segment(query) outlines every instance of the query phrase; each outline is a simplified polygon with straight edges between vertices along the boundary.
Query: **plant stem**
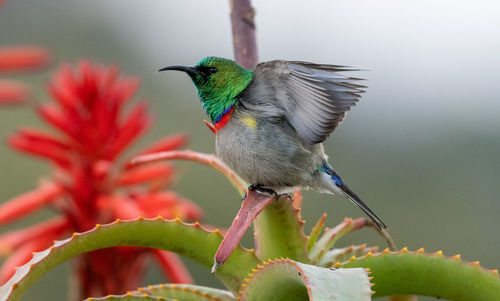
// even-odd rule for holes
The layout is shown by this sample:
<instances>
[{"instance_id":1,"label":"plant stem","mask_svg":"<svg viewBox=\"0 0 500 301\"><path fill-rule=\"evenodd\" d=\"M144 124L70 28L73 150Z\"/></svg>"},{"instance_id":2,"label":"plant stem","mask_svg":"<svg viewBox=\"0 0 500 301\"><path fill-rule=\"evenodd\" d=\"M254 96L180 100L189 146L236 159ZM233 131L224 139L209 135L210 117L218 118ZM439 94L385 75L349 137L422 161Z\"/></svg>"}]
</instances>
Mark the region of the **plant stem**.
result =
<instances>
[{"instance_id":1,"label":"plant stem","mask_svg":"<svg viewBox=\"0 0 500 301\"><path fill-rule=\"evenodd\" d=\"M365 218L365 226L368 226L374 228L386 241L391 251L398 251L396 244L395 245L394 241L386 229L382 229L375 224L371 219Z\"/></svg>"},{"instance_id":2,"label":"plant stem","mask_svg":"<svg viewBox=\"0 0 500 301\"><path fill-rule=\"evenodd\" d=\"M258 58L256 40L255 22L254 21L255 11L251 5L251 0L230 0L231 14L230 13L231 18L235 59L236 62L248 69L254 68L258 62Z\"/></svg>"},{"instance_id":3,"label":"plant stem","mask_svg":"<svg viewBox=\"0 0 500 301\"><path fill-rule=\"evenodd\" d=\"M237 189L241 196L243 196L247 190L245 185L236 174L213 154L207 154L196 152L189 150L181 150L177 151L168 151L137 156L132 159L128 166L129 167L139 164L149 163L164 160L186 160L196 162L213 167L214 168L219 171L227 177L233 186Z\"/></svg>"}]
</instances>

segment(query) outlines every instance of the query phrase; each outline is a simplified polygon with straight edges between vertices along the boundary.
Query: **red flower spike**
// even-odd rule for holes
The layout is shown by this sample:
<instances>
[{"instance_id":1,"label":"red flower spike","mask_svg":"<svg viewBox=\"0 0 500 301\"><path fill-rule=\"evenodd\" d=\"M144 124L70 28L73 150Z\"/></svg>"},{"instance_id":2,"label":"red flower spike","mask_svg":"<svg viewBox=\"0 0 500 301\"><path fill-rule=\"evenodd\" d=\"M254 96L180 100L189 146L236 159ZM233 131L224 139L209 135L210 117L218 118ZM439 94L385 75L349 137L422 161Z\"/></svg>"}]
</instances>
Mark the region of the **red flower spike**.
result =
<instances>
[{"instance_id":1,"label":"red flower spike","mask_svg":"<svg viewBox=\"0 0 500 301\"><path fill-rule=\"evenodd\" d=\"M34 252L39 252L44 250L51 246L55 237L47 236L39 236L30 241L26 242L11 255L7 259L3 264L0 270L0 285L10 278L15 272L15 268L28 262L32 257Z\"/></svg>"},{"instance_id":2,"label":"red flower spike","mask_svg":"<svg viewBox=\"0 0 500 301\"><path fill-rule=\"evenodd\" d=\"M33 46L17 46L13 47L6 47L0 48L0 72L7 72L23 70L43 67L47 65L49 61L49 54L44 48Z\"/></svg>"},{"instance_id":3,"label":"red flower spike","mask_svg":"<svg viewBox=\"0 0 500 301\"><path fill-rule=\"evenodd\" d=\"M182 216L182 214L184 215L183 219L185 219L189 221L195 221L199 220L203 217L203 213L201 209L195 204L187 200L186 200L181 203L180 203L178 207L179 207L178 212L180 213L176 216Z\"/></svg>"},{"instance_id":4,"label":"red flower spike","mask_svg":"<svg viewBox=\"0 0 500 301\"><path fill-rule=\"evenodd\" d=\"M47 241L51 242L65 233L70 226L69 220L65 217L57 217L39 224L23 229L10 232L0 236L0 256L8 254L22 245L28 242L35 240L40 237L44 237Z\"/></svg>"},{"instance_id":5,"label":"red flower spike","mask_svg":"<svg viewBox=\"0 0 500 301\"><path fill-rule=\"evenodd\" d=\"M169 280L170 283L193 284L194 282L190 274L185 267L179 257L175 254L167 251L154 249L154 254L156 258L159 263L161 268L165 275Z\"/></svg>"},{"instance_id":6,"label":"red flower spike","mask_svg":"<svg viewBox=\"0 0 500 301\"><path fill-rule=\"evenodd\" d=\"M99 223L108 223L118 219L134 219L140 216L154 217L160 214L169 218L180 217L186 220L198 219L202 212L196 205L174 193L163 191L172 180L174 171L170 165L159 163L126 169L115 160L127 147L145 131L152 119L147 113L145 103L141 102L127 112L124 105L137 90L139 81L135 78L124 78L119 76L117 67L101 67L84 61L73 70L68 64L61 67L48 86L49 93L55 101L38 107L38 114L56 129L57 135L30 129L21 130L10 138L9 142L12 147L56 163L52 183L47 184L32 192L18 197L0 206L0 225L32 212L47 204L56 208L63 216L59 218L0 236L0 246L5 247L0 252L8 252L13 248L17 248L15 254L8 259L0 272L0 277L10 274L13 266L23 263L31 256L31 252L46 247L66 233L87 231ZM149 256L154 255L153 249L121 247L96 251L81 256L77 268L81 296L119 294L137 287L145 271ZM160 255L159 260L170 278L177 282L191 282L190 277L177 257L170 255ZM144 151L149 152L175 149L185 144L186 136L175 135L161 140Z\"/></svg>"},{"instance_id":7,"label":"red flower spike","mask_svg":"<svg viewBox=\"0 0 500 301\"><path fill-rule=\"evenodd\" d=\"M173 175L174 169L170 165L164 164L145 165L126 171L119 176L117 180L117 185L122 186L134 185L138 184L157 180L166 179Z\"/></svg>"},{"instance_id":8,"label":"red flower spike","mask_svg":"<svg viewBox=\"0 0 500 301\"><path fill-rule=\"evenodd\" d=\"M144 213L148 213L156 211L159 208L175 206L179 201L180 203L179 197L176 193L172 192L154 192L150 193L147 193L135 196L138 205Z\"/></svg>"},{"instance_id":9,"label":"red flower spike","mask_svg":"<svg viewBox=\"0 0 500 301\"><path fill-rule=\"evenodd\" d=\"M53 104L46 104L38 107L38 114L47 122L61 131L74 138L78 138L78 131L75 125L72 120L68 118L68 116L64 114L65 113Z\"/></svg>"},{"instance_id":10,"label":"red flower spike","mask_svg":"<svg viewBox=\"0 0 500 301\"><path fill-rule=\"evenodd\" d=\"M23 104L29 99L30 95L30 90L27 85L19 82L2 80L0 83L0 105L16 105Z\"/></svg>"},{"instance_id":11,"label":"red flower spike","mask_svg":"<svg viewBox=\"0 0 500 301\"><path fill-rule=\"evenodd\" d=\"M119 219L127 220L131 220L143 215L141 211L135 202L129 199L122 197L116 196L118 197L113 197L108 200L112 203L108 204L113 207L114 212L114 216Z\"/></svg>"},{"instance_id":12,"label":"red flower spike","mask_svg":"<svg viewBox=\"0 0 500 301\"><path fill-rule=\"evenodd\" d=\"M71 118L74 122L80 124L81 122L80 115L77 97L65 86L52 84L47 86L47 90L54 100L55 99L64 110Z\"/></svg>"},{"instance_id":13,"label":"red flower spike","mask_svg":"<svg viewBox=\"0 0 500 301\"><path fill-rule=\"evenodd\" d=\"M153 218L159 215L163 216L164 218L171 219L178 217L185 220L192 221L201 219L202 215L202 211L198 206L186 199L179 197L176 193L170 192L158 192L156 193L151 193L142 195L137 198L137 203L140 209L143 213L143 217L149 218Z\"/></svg>"},{"instance_id":14,"label":"red flower spike","mask_svg":"<svg viewBox=\"0 0 500 301\"><path fill-rule=\"evenodd\" d=\"M146 107L144 103L140 103L130 112L122 126L119 128L120 133L117 137L111 146L107 153L108 158L112 159L119 155L133 140L147 128L151 119L146 116Z\"/></svg>"},{"instance_id":15,"label":"red flower spike","mask_svg":"<svg viewBox=\"0 0 500 301\"><path fill-rule=\"evenodd\" d=\"M58 149L69 150L73 147L69 145L69 144L65 142L60 140L52 135L40 130L32 128L24 128L17 131L18 135L21 135L30 141L30 143L39 144L37 143L46 144L50 146L58 148Z\"/></svg>"},{"instance_id":16,"label":"red flower spike","mask_svg":"<svg viewBox=\"0 0 500 301\"><path fill-rule=\"evenodd\" d=\"M164 138L147 147L135 156L168 151L180 148L186 145L188 141L188 137L183 134L175 134L177 135L172 135Z\"/></svg>"},{"instance_id":17,"label":"red flower spike","mask_svg":"<svg viewBox=\"0 0 500 301\"><path fill-rule=\"evenodd\" d=\"M63 194L63 188L55 183L44 183L37 189L9 200L0 205L0 225L5 224L9 222L20 218L39 209L41 206L45 205Z\"/></svg>"},{"instance_id":18,"label":"red flower spike","mask_svg":"<svg viewBox=\"0 0 500 301\"><path fill-rule=\"evenodd\" d=\"M28 242L18 249L10 256L3 263L0 269L0 285L4 284L15 272L15 268L24 264L29 261L32 257L32 252L40 247L36 242Z\"/></svg>"},{"instance_id":19,"label":"red flower spike","mask_svg":"<svg viewBox=\"0 0 500 301\"><path fill-rule=\"evenodd\" d=\"M140 80L137 78L132 77L130 78L126 78L119 81L115 83L115 89L114 91L117 103L120 107L122 105L134 95L138 88L140 84Z\"/></svg>"},{"instance_id":20,"label":"red flower spike","mask_svg":"<svg viewBox=\"0 0 500 301\"><path fill-rule=\"evenodd\" d=\"M92 173L95 179L101 181L99 180L104 180L108 175L110 172L112 168L112 162L111 162L107 160L100 160L96 162L95 162L92 167Z\"/></svg>"},{"instance_id":21,"label":"red flower spike","mask_svg":"<svg viewBox=\"0 0 500 301\"><path fill-rule=\"evenodd\" d=\"M24 133L20 132L16 135L9 137L8 142L11 147L29 154L39 156L51 160L63 168L68 168L70 164L68 150L64 145L56 140L52 140L49 136L39 136L35 133Z\"/></svg>"}]
</instances>

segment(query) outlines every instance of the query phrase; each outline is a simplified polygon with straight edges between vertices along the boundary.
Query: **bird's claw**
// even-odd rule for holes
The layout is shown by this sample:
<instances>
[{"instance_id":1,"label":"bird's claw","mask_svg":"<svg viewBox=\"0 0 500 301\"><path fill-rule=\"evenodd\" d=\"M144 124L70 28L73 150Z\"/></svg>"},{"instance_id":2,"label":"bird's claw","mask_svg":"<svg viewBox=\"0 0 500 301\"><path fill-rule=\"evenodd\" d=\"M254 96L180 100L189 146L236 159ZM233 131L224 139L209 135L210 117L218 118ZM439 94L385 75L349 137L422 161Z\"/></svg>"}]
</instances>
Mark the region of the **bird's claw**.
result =
<instances>
[{"instance_id":1,"label":"bird's claw","mask_svg":"<svg viewBox=\"0 0 500 301\"><path fill-rule=\"evenodd\" d=\"M248 191L256 191L262 193L266 193L271 195L275 197L276 198L280 197L279 196L276 191L270 188L263 187L262 185L258 184L252 184L248 187ZM246 195L245 196L246 198Z\"/></svg>"}]
</instances>

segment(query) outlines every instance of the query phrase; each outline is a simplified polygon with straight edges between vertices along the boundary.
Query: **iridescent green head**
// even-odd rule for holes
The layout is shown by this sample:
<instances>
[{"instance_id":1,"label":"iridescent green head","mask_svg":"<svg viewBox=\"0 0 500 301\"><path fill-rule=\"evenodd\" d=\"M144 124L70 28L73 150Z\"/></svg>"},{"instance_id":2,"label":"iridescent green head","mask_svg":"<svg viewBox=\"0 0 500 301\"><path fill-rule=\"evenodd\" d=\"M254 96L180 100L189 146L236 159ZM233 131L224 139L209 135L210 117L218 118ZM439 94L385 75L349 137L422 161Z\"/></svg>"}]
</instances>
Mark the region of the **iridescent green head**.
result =
<instances>
[{"instance_id":1,"label":"iridescent green head","mask_svg":"<svg viewBox=\"0 0 500 301\"><path fill-rule=\"evenodd\" d=\"M197 90L204 109L214 123L219 116L223 113L225 109L236 103L236 96L244 90L252 80L253 72L242 67L233 61L227 59L216 57L205 57L198 62L194 67L178 66L172 66L163 68L158 71L171 70L176 70L186 72L191 78Z\"/></svg>"}]
</instances>

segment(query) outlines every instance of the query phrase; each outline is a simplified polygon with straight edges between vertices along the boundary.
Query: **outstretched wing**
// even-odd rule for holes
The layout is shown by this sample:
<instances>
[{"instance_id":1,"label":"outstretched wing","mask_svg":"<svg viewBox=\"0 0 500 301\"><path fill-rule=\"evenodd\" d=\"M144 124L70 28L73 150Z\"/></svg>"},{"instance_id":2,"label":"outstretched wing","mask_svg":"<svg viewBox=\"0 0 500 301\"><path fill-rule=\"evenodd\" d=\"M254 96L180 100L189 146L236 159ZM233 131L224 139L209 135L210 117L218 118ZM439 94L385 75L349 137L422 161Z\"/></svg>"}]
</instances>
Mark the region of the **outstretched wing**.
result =
<instances>
[{"instance_id":1,"label":"outstretched wing","mask_svg":"<svg viewBox=\"0 0 500 301\"><path fill-rule=\"evenodd\" d=\"M279 60L259 64L256 69L260 69L269 76L271 72L274 78L272 82L279 85L283 92L281 96L276 98L290 124L294 127L300 137L311 145L325 141L329 136L342 121L347 111L356 104L365 86L353 83L359 78L345 76L340 72L353 71L357 69L335 65L325 65L294 61L283 61Z\"/></svg>"}]
</instances>

